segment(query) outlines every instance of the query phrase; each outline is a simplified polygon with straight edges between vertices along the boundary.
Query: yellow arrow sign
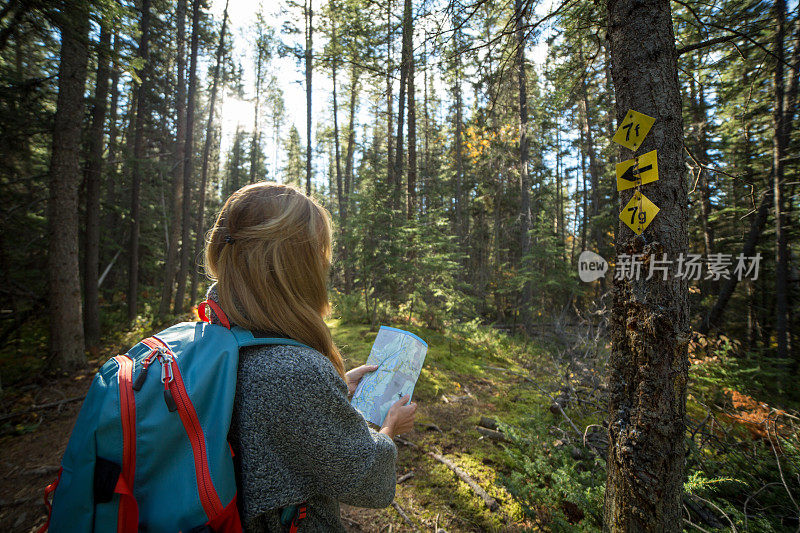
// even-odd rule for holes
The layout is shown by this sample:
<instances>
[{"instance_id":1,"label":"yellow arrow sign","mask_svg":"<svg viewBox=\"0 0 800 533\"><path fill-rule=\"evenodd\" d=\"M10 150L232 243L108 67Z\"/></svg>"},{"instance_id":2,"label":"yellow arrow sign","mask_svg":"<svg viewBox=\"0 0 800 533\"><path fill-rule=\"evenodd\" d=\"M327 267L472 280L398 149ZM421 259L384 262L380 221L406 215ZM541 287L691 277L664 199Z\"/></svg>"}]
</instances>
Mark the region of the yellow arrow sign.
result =
<instances>
[{"instance_id":1,"label":"yellow arrow sign","mask_svg":"<svg viewBox=\"0 0 800 533\"><path fill-rule=\"evenodd\" d=\"M639 191L637 189L631 199L624 208L619 218L634 231L638 235L642 233L649 225L658 213L660 209Z\"/></svg>"},{"instance_id":2,"label":"yellow arrow sign","mask_svg":"<svg viewBox=\"0 0 800 533\"><path fill-rule=\"evenodd\" d=\"M629 110L622 122L619 128L612 139L615 142L631 150L635 150L639 147L655 121L656 119L633 110Z\"/></svg>"},{"instance_id":3,"label":"yellow arrow sign","mask_svg":"<svg viewBox=\"0 0 800 533\"><path fill-rule=\"evenodd\" d=\"M636 158L625 161L616 165L617 189L620 191L659 180L656 149Z\"/></svg>"}]
</instances>

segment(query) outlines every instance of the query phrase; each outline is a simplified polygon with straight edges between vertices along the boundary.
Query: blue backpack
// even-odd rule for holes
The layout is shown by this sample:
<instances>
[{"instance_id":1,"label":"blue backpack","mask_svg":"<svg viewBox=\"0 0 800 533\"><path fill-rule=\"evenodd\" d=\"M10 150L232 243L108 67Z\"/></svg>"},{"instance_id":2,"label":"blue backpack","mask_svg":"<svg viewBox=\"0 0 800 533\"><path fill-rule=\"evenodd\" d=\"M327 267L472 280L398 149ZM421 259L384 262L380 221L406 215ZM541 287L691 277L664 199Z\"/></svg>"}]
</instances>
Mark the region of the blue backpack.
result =
<instances>
[{"instance_id":1,"label":"blue backpack","mask_svg":"<svg viewBox=\"0 0 800 533\"><path fill-rule=\"evenodd\" d=\"M207 301L225 327L204 322L180 323L138 343L125 354L111 358L97 373L82 406L66 449L56 481L45 489L45 502L49 510L48 523L39 531L62 532L104 532L136 533L141 527L149 533L201 532L238 533L242 530L237 504L233 452L227 440L235 394L239 349L244 346L265 345L306 346L289 338L258 337L237 326L231 327L216 302ZM292 532L305 515L305 505L301 505L291 520ZM201 316L207 320L201 303ZM52 507L47 499L53 493Z\"/></svg>"}]
</instances>

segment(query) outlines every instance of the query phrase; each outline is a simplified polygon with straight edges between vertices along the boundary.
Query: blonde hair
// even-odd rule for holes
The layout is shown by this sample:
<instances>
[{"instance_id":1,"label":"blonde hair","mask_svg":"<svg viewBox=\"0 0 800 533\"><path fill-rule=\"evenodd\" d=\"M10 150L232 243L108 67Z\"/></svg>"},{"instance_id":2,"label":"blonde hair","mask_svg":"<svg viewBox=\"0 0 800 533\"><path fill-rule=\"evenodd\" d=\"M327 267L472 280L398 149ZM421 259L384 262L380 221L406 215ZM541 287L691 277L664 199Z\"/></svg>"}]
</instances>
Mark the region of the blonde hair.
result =
<instances>
[{"instance_id":1,"label":"blonde hair","mask_svg":"<svg viewBox=\"0 0 800 533\"><path fill-rule=\"evenodd\" d=\"M331 258L331 220L326 209L294 187L268 182L261 182L244 186L228 198L206 240L205 265L207 275L216 282L221 307L233 322L247 329L280 333L314 348L327 357L344 379L344 364L324 319L329 309L327 281Z\"/></svg>"}]
</instances>

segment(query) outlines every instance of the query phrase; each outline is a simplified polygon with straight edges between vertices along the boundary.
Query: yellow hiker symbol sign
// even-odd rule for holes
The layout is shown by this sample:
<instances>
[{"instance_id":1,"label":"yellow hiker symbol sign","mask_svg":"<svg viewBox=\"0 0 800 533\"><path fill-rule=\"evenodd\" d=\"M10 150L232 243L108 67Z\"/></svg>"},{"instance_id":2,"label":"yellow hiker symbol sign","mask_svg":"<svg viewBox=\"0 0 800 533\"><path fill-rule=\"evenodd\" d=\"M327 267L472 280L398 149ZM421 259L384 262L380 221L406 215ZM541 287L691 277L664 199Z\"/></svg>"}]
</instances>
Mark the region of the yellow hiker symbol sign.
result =
<instances>
[{"instance_id":1,"label":"yellow hiker symbol sign","mask_svg":"<svg viewBox=\"0 0 800 533\"><path fill-rule=\"evenodd\" d=\"M637 189L631 199L627 204L620 215L620 219L634 231L638 236L647 228L659 211L659 208L639 191Z\"/></svg>"},{"instance_id":2,"label":"yellow hiker symbol sign","mask_svg":"<svg viewBox=\"0 0 800 533\"><path fill-rule=\"evenodd\" d=\"M653 150L636 158L625 161L616 165L617 190L620 191L659 180L658 172L657 153Z\"/></svg>"},{"instance_id":3,"label":"yellow hiker symbol sign","mask_svg":"<svg viewBox=\"0 0 800 533\"><path fill-rule=\"evenodd\" d=\"M622 122L619 128L612 139L615 142L631 150L635 150L639 147L655 121L653 117L648 116L633 110L629 110Z\"/></svg>"}]
</instances>

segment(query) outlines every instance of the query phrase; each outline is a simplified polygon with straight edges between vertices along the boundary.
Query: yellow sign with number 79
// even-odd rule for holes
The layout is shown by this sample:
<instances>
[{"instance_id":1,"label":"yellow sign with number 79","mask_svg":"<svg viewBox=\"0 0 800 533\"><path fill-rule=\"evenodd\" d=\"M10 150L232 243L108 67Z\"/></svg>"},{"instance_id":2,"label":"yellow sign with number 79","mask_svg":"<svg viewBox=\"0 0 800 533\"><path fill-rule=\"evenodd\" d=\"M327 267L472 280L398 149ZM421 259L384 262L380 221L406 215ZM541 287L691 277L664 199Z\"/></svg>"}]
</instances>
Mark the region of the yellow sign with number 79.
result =
<instances>
[{"instance_id":1,"label":"yellow sign with number 79","mask_svg":"<svg viewBox=\"0 0 800 533\"><path fill-rule=\"evenodd\" d=\"M637 189L631 199L626 205L620 215L620 219L638 235L642 233L650 224L660 210L659 208L639 191Z\"/></svg>"}]
</instances>

